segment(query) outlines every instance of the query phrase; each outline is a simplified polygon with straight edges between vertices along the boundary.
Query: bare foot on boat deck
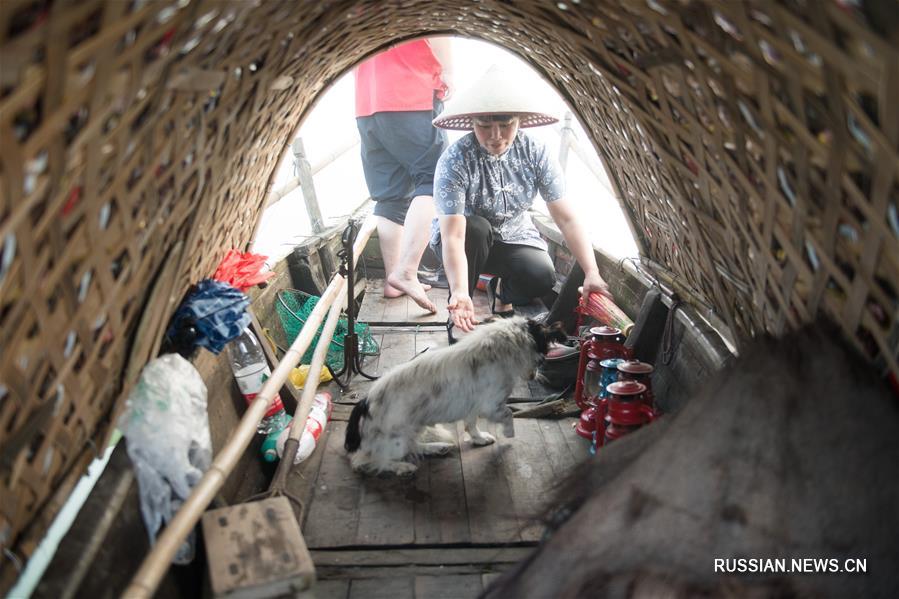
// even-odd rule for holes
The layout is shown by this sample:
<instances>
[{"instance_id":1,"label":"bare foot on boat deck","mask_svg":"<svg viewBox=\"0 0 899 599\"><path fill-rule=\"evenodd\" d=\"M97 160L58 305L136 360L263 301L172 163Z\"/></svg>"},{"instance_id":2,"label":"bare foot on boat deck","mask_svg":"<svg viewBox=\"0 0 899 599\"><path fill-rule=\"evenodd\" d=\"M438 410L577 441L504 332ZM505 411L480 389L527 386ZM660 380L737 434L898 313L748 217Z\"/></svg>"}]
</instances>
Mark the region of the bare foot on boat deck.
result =
<instances>
[{"instance_id":1,"label":"bare foot on boat deck","mask_svg":"<svg viewBox=\"0 0 899 599\"><path fill-rule=\"evenodd\" d=\"M384 296L389 298L407 295L418 305L433 314L437 312L436 305L427 297L426 292L431 286L419 282L416 275L407 279L391 273L387 278L384 288Z\"/></svg>"}]
</instances>

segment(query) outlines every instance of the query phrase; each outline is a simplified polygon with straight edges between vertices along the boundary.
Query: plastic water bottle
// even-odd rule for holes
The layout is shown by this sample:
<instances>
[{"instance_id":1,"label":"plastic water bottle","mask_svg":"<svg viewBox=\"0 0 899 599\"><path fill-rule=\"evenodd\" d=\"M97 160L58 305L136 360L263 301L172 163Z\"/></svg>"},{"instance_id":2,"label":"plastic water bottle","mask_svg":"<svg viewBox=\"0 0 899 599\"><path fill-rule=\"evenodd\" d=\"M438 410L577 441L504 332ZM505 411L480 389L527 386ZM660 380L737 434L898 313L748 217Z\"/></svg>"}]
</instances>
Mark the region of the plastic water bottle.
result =
<instances>
[{"instance_id":1,"label":"plastic water bottle","mask_svg":"<svg viewBox=\"0 0 899 599\"><path fill-rule=\"evenodd\" d=\"M309 415L306 420L305 427L300 439L297 453L294 459L294 464L298 464L306 459L312 454L321 435L330 417L332 405L330 393L324 391L316 394L313 400ZM277 454L279 458L283 457L284 448L290 432L288 428L281 432L277 439Z\"/></svg>"},{"instance_id":2,"label":"plastic water bottle","mask_svg":"<svg viewBox=\"0 0 899 599\"><path fill-rule=\"evenodd\" d=\"M260 343L255 336L249 329L245 329L242 334L228 344L228 349L232 371L243 396L249 406L261 390L266 380L272 375ZM279 395L275 395L268 410L259 425L257 431L262 434L278 434L288 426L290 421L290 416L285 412L282 401Z\"/></svg>"}]
</instances>

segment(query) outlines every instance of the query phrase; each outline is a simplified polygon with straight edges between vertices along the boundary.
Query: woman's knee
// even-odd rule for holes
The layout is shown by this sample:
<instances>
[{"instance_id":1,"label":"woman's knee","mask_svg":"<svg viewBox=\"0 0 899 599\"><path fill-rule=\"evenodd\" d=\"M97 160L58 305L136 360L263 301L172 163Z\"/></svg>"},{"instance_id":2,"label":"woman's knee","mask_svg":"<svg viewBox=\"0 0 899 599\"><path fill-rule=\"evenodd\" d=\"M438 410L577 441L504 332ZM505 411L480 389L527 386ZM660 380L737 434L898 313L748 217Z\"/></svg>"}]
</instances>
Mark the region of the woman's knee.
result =
<instances>
[{"instance_id":1,"label":"woman's knee","mask_svg":"<svg viewBox=\"0 0 899 599\"><path fill-rule=\"evenodd\" d=\"M514 265L503 276L503 299L514 304L525 304L536 298L546 295L553 287L555 283L555 274L553 265L548 256L540 256L534 255L525 260L516 260Z\"/></svg>"},{"instance_id":2,"label":"woman's knee","mask_svg":"<svg viewBox=\"0 0 899 599\"><path fill-rule=\"evenodd\" d=\"M539 258L526 261L520 265L518 278L528 282L528 286L532 291L535 297L543 295L553 288L555 282L555 271L551 259L547 256L542 256Z\"/></svg>"},{"instance_id":3,"label":"woman's knee","mask_svg":"<svg viewBox=\"0 0 899 599\"><path fill-rule=\"evenodd\" d=\"M544 295L552 289L556 282L554 269L551 263L546 267L540 268L538 272L534 274L535 286L541 289L540 295Z\"/></svg>"},{"instance_id":4,"label":"woman's knee","mask_svg":"<svg viewBox=\"0 0 899 599\"><path fill-rule=\"evenodd\" d=\"M492 225L483 217L473 215L466 217L466 248L482 246L486 245L488 247L492 245L493 237Z\"/></svg>"}]
</instances>

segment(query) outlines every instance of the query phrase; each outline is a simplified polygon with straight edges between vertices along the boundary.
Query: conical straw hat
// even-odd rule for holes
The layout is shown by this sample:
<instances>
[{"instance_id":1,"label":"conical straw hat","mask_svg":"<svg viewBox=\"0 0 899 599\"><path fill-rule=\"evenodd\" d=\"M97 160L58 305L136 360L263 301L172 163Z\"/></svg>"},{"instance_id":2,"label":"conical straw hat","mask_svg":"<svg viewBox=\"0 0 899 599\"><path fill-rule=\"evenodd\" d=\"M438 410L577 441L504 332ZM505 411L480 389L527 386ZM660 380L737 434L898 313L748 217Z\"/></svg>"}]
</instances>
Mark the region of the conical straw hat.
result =
<instances>
[{"instance_id":1,"label":"conical straw hat","mask_svg":"<svg viewBox=\"0 0 899 599\"><path fill-rule=\"evenodd\" d=\"M444 129L459 130L473 130L473 117L481 115L500 114L514 114L520 118L519 128L535 127L554 123L560 120L548 112L543 102L535 98L536 94L529 92L522 80L494 64L468 89L449 101L445 109L433 122L434 126Z\"/></svg>"}]
</instances>

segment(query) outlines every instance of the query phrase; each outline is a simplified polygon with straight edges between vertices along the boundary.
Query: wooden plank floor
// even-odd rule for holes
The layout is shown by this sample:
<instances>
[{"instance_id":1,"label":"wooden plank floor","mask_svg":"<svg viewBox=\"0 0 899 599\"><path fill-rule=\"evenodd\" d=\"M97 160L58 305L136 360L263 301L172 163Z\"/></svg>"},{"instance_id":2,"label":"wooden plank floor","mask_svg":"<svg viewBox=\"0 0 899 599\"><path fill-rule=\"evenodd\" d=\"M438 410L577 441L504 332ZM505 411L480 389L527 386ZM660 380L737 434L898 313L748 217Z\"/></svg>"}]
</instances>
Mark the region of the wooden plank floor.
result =
<instances>
[{"instance_id":1,"label":"wooden plank floor","mask_svg":"<svg viewBox=\"0 0 899 599\"><path fill-rule=\"evenodd\" d=\"M475 448L457 425L456 432L459 448L447 456L423 459L417 473L410 477L374 477L352 473L343 444L347 422L338 419L330 422L314 455L292 479L289 489L304 501L303 534L315 560L319 578L324 584L317 585L315 597L367 597L372 588L391 589L391 598L432 597L430 589L444 585L448 597L475 597L482 589L483 575L499 572L522 557L540 539L541 529L534 521L556 482L587 455L587 445L572 430L573 419L557 420L516 419L516 438L506 439L491 424L485 428L497 435L497 444Z\"/></svg>"},{"instance_id":2,"label":"wooden plank floor","mask_svg":"<svg viewBox=\"0 0 899 599\"><path fill-rule=\"evenodd\" d=\"M432 288L427 292L429 299L434 302L438 309L437 314L430 314L405 296L397 298L384 298L383 293L383 279L372 279L366 281L366 289L363 304L359 312L358 319L371 325L398 324L445 325L448 315L446 308L448 293L448 289Z\"/></svg>"},{"instance_id":3,"label":"wooden plank floor","mask_svg":"<svg viewBox=\"0 0 899 599\"><path fill-rule=\"evenodd\" d=\"M434 302L438 310L436 314L430 314L405 296L397 298L384 298L383 293L383 279L367 279L365 297L357 318L361 321L373 326L386 325L436 325L443 326L447 323L448 314L446 307L448 300L448 289L432 288L427 293L428 297ZM486 315L490 313L486 293L477 290L472 298L477 314ZM532 316L546 308L540 303L536 301L533 305L516 307L517 312L526 316Z\"/></svg>"},{"instance_id":4,"label":"wooden plank floor","mask_svg":"<svg viewBox=\"0 0 899 599\"><path fill-rule=\"evenodd\" d=\"M304 503L302 530L315 562L319 580L314 591L315 599L388 597L392 599L476 597L493 577L527 555L542 533L535 519L554 487L588 452L588 445L573 432L574 419L555 420L515 419L516 437L507 440L492 423L480 423L497 437L495 445L474 447L458 422L454 430L458 448L445 457L424 458L413 477L364 476L352 472L343 445L349 411L371 383L357 376L334 408L331 420L313 455L289 477L289 490ZM411 359L422 350L432 351L447 344L444 309L441 320L419 320L408 298L384 299L378 282L371 281L359 317L370 324L381 354L364 360L365 372L380 374ZM551 392L532 382L520 381L509 401L533 401ZM431 290L431 294L443 293L442 307L446 302L445 290ZM479 294L482 311L487 307L483 294Z\"/></svg>"}]
</instances>

